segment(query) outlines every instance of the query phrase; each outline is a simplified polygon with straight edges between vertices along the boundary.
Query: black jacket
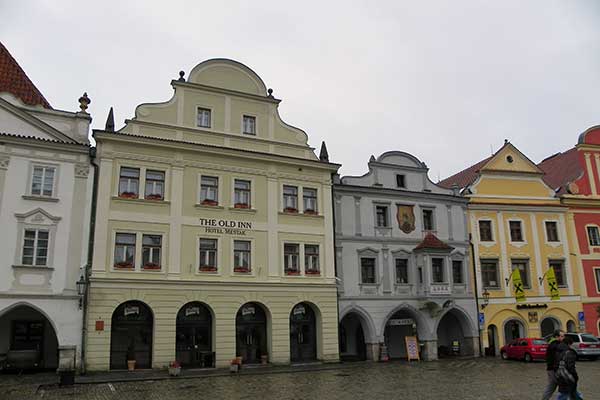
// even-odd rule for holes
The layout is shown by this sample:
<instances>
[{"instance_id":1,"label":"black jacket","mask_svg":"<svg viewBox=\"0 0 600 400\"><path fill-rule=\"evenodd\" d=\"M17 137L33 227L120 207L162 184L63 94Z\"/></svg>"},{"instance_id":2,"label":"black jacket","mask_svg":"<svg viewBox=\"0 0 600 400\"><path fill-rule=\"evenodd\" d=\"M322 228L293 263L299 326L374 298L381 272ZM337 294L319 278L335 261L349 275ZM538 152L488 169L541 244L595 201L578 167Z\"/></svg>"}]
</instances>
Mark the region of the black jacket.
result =
<instances>
[{"instance_id":1,"label":"black jacket","mask_svg":"<svg viewBox=\"0 0 600 400\"><path fill-rule=\"evenodd\" d=\"M560 359L564 359L567 369L575 379L575 383L564 383L559 381L559 393L571 393L575 391L577 386L578 379L578 375L576 369L576 363L577 355L575 351L569 348L564 352L560 353L557 358L560 363Z\"/></svg>"},{"instance_id":2,"label":"black jacket","mask_svg":"<svg viewBox=\"0 0 600 400\"><path fill-rule=\"evenodd\" d=\"M557 370L560 359L560 355L569 348L563 343L557 340L553 340L550 344L547 349L546 356L547 371Z\"/></svg>"}]
</instances>

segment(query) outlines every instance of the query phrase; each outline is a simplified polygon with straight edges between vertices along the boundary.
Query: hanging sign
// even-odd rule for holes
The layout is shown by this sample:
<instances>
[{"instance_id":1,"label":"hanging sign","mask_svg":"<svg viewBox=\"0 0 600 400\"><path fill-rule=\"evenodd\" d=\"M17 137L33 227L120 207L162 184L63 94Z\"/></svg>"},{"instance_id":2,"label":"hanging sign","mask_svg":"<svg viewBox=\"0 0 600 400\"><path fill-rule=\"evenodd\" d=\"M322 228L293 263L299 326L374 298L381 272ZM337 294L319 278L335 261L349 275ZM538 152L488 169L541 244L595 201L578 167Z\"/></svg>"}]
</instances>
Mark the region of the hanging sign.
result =
<instances>
[{"instance_id":1,"label":"hanging sign","mask_svg":"<svg viewBox=\"0 0 600 400\"><path fill-rule=\"evenodd\" d=\"M554 269L551 265L548 270L546 274L546 278L550 293L551 300L559 300L560 298L560 293L559 291L555 273Z\"/></svg>"},{"instance_id":2,"label":"hanging sign","mask_svg":"<svg viewBox=\"0 0 600 400\"><path fill-rule=\"evenodd\" d=\"M389 320L387 325L392 326L411 325L415 324L414 320L410 318L406 318L404 319L391 319Z\"/></svg>"},{"instance_id":3,"label":"hanging sign","mask_svg":"<svg viewBox=\"0 0 600 400\"><path fill-rule=\"evenodd\" d=\"M249 306L242 308L242 316L250 315L254 315L255 313L255 308L252 306Z\"/></svg>"},{"instance_id":4,"label":"hanging sign","mask_svg":"<svg viewBox=\"0 0 600 400\"><path fill-rule=\"evenodd\" d=\"M413 205L398 205L397 212L397 220L401 231L407 234L415 230L415 217L413 209Z\"/></svg>"},{"instance_id":5,"label":"hanging sign","mask_svg":"<svg viewBox=\"0 0 600 400\"><path fill-rule=\"evenodd\" d=\"M524 286L521 277L520 272L521 271L517 268L513 270L512 274L512 278L514 289L515 298L517 302L522 302L526 300L524 289Z\"/></svg>"},{"instance_id":6,"label":"hanging sign","mask_svg":"<svg viewBox=\"0 0 600 400\"><path fill-rule=\"evenodd\" d=\"M300 305L299 305L295 307L293 311L293 315L305 314L305 310L304 306Z\"/></svg>"},{"instance_id":7,"label":"hanging sign","mask_svg":"<svg viewBox=\"0 0 600 400\"><path fill-rule=\"evenodd\" d=\"M419 354L419 347L417 337L413 336L406 336L405 339L406 348L407 356L407 361L414 360L420 361Z\"/></svg>"},{"instance_id":8,"label":"hanging sign","mask_svg":"<svg viewBox=\"0 0 600 400\"><path fill-rule=\"evenodd\" d=\"M124 309L124 316L132 315L137 314L135 315L139 315L139 306L125 306Z\"/></svg>"},{"instance_id":9,"label":"hanging sign","mask_svg":"<svg viewBox=\"0 0 600 400\"><path fill-rule=\"evenodd\" d=\"M190 306L192 307L188 307L185 311L185 315L186 317L192 315L200 315L200 308L196 306Z\"/></svg>"}]
</instances>

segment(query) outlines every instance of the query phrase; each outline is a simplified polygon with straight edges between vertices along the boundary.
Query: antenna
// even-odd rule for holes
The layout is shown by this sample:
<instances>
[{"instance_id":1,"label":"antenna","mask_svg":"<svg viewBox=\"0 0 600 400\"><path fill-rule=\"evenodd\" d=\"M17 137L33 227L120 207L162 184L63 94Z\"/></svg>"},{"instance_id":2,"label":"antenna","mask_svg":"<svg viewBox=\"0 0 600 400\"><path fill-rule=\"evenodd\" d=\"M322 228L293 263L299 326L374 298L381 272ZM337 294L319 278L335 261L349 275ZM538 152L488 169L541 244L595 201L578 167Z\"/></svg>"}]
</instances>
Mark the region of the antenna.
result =
<instances>
[{"instance_id":1,"label":"antenna","mask_svg":"<svg viewBox=\"0 0 600 400\"><path fill-rule=\"evenodd\" d=\"M494 154L493 150L493 146L494 145L490 144L490 152L492 156Z\"/></svg>"}]
</instances>

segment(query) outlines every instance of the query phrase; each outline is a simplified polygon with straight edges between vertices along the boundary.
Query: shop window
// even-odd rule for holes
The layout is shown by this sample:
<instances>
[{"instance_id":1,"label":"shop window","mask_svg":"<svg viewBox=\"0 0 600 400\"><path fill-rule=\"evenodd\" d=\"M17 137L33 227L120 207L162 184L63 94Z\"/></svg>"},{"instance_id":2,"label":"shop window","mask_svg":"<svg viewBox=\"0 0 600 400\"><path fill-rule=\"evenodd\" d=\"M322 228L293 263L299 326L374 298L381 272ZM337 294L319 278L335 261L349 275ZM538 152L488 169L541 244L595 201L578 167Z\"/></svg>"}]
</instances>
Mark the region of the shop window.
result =
<instances>
[{"instance_id":1,"label":"shop window","mask_svg":"<svg viewBox=\"0 0 600 400\"><path fill-rule=\"evenodd\" d=\"M299 267L299 244L295 244L285 243L284 246L284 271L286 275L299 275L300 272Z\"/></svg>"},{"instance_id":2,"label":"shop window","mask_svg":"<svg viewBox=\"0 0 600 400\"><path fill-rule=\"evenodd\" d=\"M161 171L148 170L146 171L145 192L145 199L152 200L164 200L164 194L165 172Z\"/></svg>"},{"instance_id":3,"label":"shop window","mask_svg":"<svg viewBox=\"0 0 600 400\"><path fill-rule=\"evenodd\" d=\"M128 198L138 198L139 188L140 168L121 167L120 171L119 188L119 197Z\"/></svg>"}]
</instances>

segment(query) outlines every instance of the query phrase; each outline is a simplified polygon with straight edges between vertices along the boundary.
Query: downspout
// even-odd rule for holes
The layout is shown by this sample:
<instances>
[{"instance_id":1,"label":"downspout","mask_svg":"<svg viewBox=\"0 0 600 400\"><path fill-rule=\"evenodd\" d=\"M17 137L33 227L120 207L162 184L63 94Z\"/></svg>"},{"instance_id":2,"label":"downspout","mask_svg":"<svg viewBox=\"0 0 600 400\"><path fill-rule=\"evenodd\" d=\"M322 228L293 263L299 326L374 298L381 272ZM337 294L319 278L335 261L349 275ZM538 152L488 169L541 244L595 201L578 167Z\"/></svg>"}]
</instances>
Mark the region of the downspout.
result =
<instances>
[{"instance_id":1,"label":"downspout","mask_svg":"<svg viewBox=\"0 0 600 400\"><path fill-rule=\"evenodd\" d=\"M95 163L97 148L95 147L91 147L89 152L90 162L94 170L93 177L92 200L91 204L90 221L87 260L84 270L84 281L86 282L82 305L83 311L82 337L81 340L81 359L80 370L83 375L86 371L85 356L87 329L87 308L89 293L89 280L93 257L94 242L97 201L99 170L99 166Z\"/></svg>"},{"instance_id":2,"label":"downspout","mask_svg":"<svg viewBox=\"0 0 600 400\"><path fill-rule=\"evenodd\" d=\"M341 321L339 320L340 314L339 304L340 302L339 286L338 285L340 281L338 277L337 253L336 232L336 223L335 200L335 179L337 175L337 172L331 174L332 189L331 192L332 214L333 247L335 283L336 289L336 304L337 312L336 319L338 339L338 358L341 362L340 353L341 355L341 344L340 331Z\"/></svg>"},{"instance_id":3,"label":"downspout","mask_svg":"<svg viewBox=\"0 0 600 400\"><path fill-rule=\"evenodd\" d=\"M479 353L480 357L484 357L483 350L481 333L482 335L482 330L479 325L479 315L480 309L478 295L478 284L476 266L475 256L474 245L472 241L472 235L473 234L469 233L469 241L471 253L471 257L473 270L473 275L475 287L475 300L477 312L477 322L479 334L478 345L479 343Z\"/></svg>"}]
</instances>

